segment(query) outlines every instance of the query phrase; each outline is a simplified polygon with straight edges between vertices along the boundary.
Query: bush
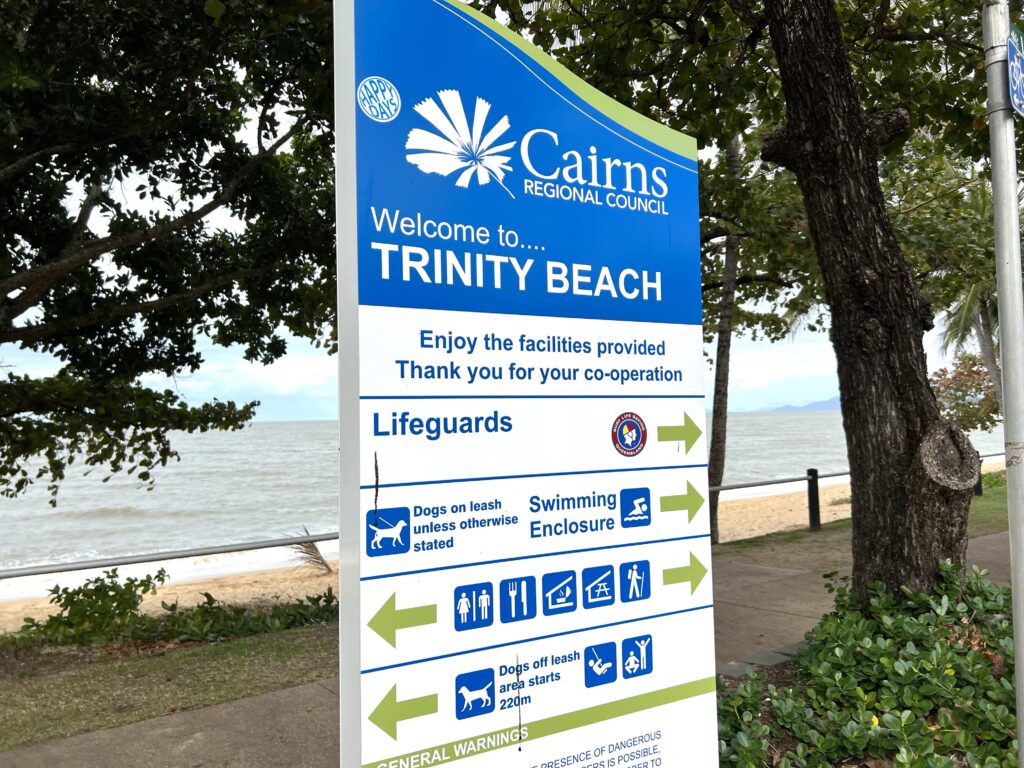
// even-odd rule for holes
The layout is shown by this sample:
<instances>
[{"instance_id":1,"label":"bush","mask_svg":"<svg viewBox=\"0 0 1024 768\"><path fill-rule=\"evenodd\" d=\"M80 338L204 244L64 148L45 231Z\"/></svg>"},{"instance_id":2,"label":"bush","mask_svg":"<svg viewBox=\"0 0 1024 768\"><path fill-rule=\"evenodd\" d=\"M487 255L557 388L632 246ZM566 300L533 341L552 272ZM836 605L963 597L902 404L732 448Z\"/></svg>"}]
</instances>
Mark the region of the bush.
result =
<instances>
[{"instance_id":1,"label":"bush","mask_svg":"<svg viewBox=\"0 0 1024 768\"><path fill-rule=\"evenodd\" d=\"M958 569L946 564L934 594L905 592L898 598L876 585L865 608L832 573L830 587L836 595L835 608L808 635L808 647L794 659L794 686L780 690L757 677L721 699L720 706L721 763L749 767L775 765L785 768L830 768L851 759L872 760L871 764L918 768L1008 768L1017 766L1015 735L1012 630L1009 590L997 587L975 568L962 585Z\"/></svg>"},{"instance_id":2,"label":"bush","mask_svg":"<svg viewBox=\"0 0 1024 768\"><path fill-rule=\"evenodd\" d=\"M44 639L57 644L85 644L100 640L114 641L131 638L150 622L150 618L141 613L140 606L145 595L155 593L157 586L166 583L167 573L163 568L154 575L148 575L141 579L128 578L122 583L118 580L117 568L104 572L103 576L87 580L78 588L62 588L56 584L50 591L50 602L60 606L60 610L42 622L27 617L20 634Z\"/></svg>"},{"instance_id":3,"label":"bush","mask_svg":"<svg viewBox=\"0 0 1024 768\"><path fill-rule=\"evenodd\" d=\"M180 608L178 603L161 603L164 613L156 615L144 614L140 609L144 595L156 592L157 586L166 583L167 573L162 569L141 579L127 578L122 584L115 568L74 588L52 587L50 601L61 608L42 622L28 617L19 632L0 638L6 644L22 646L35 643L48 643L58 645L82 645L101 642L120 644L131 643L151 643L170 640L208 642L334 621L338 619L338 599L330 587L325 593L288 603L278 603L266 606L224 605L207 592L202 603L190 608Z\"/></svg>"}]
</instances>

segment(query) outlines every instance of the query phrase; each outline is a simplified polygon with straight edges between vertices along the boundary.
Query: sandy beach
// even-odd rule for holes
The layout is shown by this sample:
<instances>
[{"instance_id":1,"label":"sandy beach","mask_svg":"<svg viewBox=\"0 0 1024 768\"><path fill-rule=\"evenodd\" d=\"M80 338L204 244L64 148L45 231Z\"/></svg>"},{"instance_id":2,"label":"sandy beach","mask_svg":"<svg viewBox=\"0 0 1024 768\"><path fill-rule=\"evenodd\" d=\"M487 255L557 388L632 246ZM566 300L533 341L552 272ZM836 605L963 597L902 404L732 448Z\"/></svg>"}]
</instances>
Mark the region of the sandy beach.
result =
<instances>
[{"instance_id":1,"label":"sandy beach","mask_svg":"<svg viewBox=\"0 0 1024 768\"><path fill-rule=\"evenodd\" d=\"M182 606L191 606L203 600L203 593L208 592L223 603L250 602L275 599L289 600L324 592L329 585L337 588L337 562L331 575L307 566L300 566L250 572L193 581L175 580L164 585L155 596L148 596L143 605L144 610L159 611L161 601L171 602L178 600ZM775 532L805 528L808 524L807 494L805 490L800 492L723 501L719 505L720 542L727 542L755 537ZM20 627L26 615L41 619L55 609L46 598L0 602L0 631L11 631ZM819 490L822 523L848 518L850 514L850 486L845 484L822 486ZM983 470L987 472L997 471L1003 467L1002 461L984 463ZM66 579L53 578L66 584Z\"/></svg>"},{"instance_id":2,"label":"sandy beach","mask_svg":"<svg viewBox=\"0 0 1024 768\"><path fill-rule=\"evenodd\" d=\"M202 601L204 591L225 603L280 599L289 600L323 592L329 586L337 586L337 573L329 574L307 566L249 572L193 581L173 580L161 587L155 596L148 596L143 603L143 610L159 612L161 601L171 602L178 600L181 606L190 606ZM719 502L720 537L723 542L754 537L776 531L807 527L807 493L801 492ZM56 609L46 598L0 601L0 631L12 631L20 627L25 616L41 619ZM820 488L822 523L850 516L849 486L844 484ZM54 581L63 586L68 583L68 574L54 575ZM337 570L337 562L331 565Z\"/></svg>"},{"instance_id":3,"label":"sandy beach","mask_svg":"<svg viewBox=\"0 0 1024 768\"><path fill-rule=\"evenodd\" d=\"M334 573L327 574L320 569L305 566L291 567L237 574L195 581L170 581L158 590L157 594L147 596L143 603L143 609L154 613L161 611L161 600L172 604L176 599L182 607L192 606L205 600L203 593L208 592L223 603L242 603L275 600L289 601L324 592L330 585L337 592L337 563L333 562ZM50 604L47 598L0 602L0 631L13 631L21 626L25 617L41 619L55 611L56 607ZM67 580L67 575L56 575L53 579L63 585Z\"/></svg>"}]
</instances>

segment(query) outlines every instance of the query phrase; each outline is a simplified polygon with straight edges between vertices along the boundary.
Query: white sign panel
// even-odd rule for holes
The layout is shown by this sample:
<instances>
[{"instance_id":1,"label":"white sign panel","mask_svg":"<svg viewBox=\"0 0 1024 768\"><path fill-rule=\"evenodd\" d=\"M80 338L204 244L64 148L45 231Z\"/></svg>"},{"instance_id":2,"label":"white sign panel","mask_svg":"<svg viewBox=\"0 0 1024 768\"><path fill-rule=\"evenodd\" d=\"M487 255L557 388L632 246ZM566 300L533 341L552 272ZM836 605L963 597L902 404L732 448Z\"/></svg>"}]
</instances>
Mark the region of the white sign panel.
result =
<instances>
[{"instance_id":1,"label":"white sign panel","mask_svg":"<svg viewBox=\"0 0 1024 768\"><path fill-rule=\"evenodd\" d=\"M608 768L717 765L713 630L707 490L695 144L607 100L514 35L455 1L420 0L400 6L363 0L354 4L355 55L338 47L354 69L338 93L350 134L341 149L340 259L342 398L342 758L344 768L408 768L437 765Z\"/></svg>"}]
</instances>

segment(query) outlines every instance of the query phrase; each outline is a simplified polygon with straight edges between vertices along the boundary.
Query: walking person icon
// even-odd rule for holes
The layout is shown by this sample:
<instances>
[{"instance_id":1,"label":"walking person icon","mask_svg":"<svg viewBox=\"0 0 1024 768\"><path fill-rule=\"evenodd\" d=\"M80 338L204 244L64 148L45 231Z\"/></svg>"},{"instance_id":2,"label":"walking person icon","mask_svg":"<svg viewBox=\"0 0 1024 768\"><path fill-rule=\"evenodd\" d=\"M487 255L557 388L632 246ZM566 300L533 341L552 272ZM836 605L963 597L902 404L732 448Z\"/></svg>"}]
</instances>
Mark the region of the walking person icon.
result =
<instances>
[{"instance_id":1,"label":"walking person icon","mask_svg":"<svg viewBox=\"0 0 1024 768\"><path fill-rule=\"evenodd\" d=\"M628 572L629 590L628 599L631 600L639 599L641 595L643 582L642 577L639 573L638 565L634 563Z\"/></svg>"},{"instance_id":2,"label":"walking person icon","mask_svg":"<svg viewBox=\"0 0 1024 768\"><path fill-rule=\"evenodd\" d=\"M649 560L625 563L620 566L620 595L622 603L648 599L651 595L650 570Z\"/></svg>"}]
</instances>

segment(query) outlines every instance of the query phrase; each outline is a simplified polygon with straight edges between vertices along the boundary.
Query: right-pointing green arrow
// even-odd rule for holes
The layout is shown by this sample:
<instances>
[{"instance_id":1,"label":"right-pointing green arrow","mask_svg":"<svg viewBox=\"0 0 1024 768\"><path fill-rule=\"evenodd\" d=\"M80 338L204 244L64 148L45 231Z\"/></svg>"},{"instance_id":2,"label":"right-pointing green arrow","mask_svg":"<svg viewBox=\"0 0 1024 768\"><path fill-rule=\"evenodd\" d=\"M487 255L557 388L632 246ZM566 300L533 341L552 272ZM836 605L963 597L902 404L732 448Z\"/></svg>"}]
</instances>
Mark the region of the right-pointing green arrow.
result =
<instances>
[{"instance_id":1,"label":"right-pointing green arrow","mask_svg":"<svg viewBox=\"0 0 1024 768\"><path fill-rule=\"evenodd\" d=\"M657 440L660 442L684 442L687 454L702 434L702 430L692 418L685 413L683 425L667 426L659 426L657 429Z\"/></svg>"},{"instance_id":2,"label":"right-pointing green arrow","mask_svg":"<svg viewBox=\"0 0 1024 768\"><path fill-rule=\"evenodd\" d=\"M707 573L707 569L697 558L691 551L690 558L690 562L688 566L664 569L663 574L663 581L664 585L671 585L688 582L690 583L691 595L695 592Z\"/></svg>"},{"instance_id":3,"label":"right-pointing green arrow","mask_svg":"<svg viewBox=\"0 0 1024 768\"><path fill-rule=\"evenodd\" d=\"M686 511L688 514L688 521L692 522L694 518L704 503L704 499L691 482L687 482L687 491L685 495L680 495L664 496L660 497L660 508L662 512L667 512Z\"/></svg>"},{"instance_id":4,"label":"right-pointing green arrow","mask_svg":"<svg viewBox=\"0 0 1024 768\"><path fill-rule=\"evenodd\" d=\"M370 715L368 719L397 741L397 724L402 721L433 714L438 710L438 698L437 694L401 701L397 700L397 685L394 685Z\"/></svg>"},{"instance_id":5,"label":"right-pointing green arrow","mask_svg":"<svg viewBox=\"0 0 1024 768\"><path fill-rule=\"evenodd\" d=\"M437 623L437 611L436 604L403 609L396 609L396 595L394 592L370 620L367 625L393 647L397 647L397 630Z\"/></svg>"}]
</instances>

